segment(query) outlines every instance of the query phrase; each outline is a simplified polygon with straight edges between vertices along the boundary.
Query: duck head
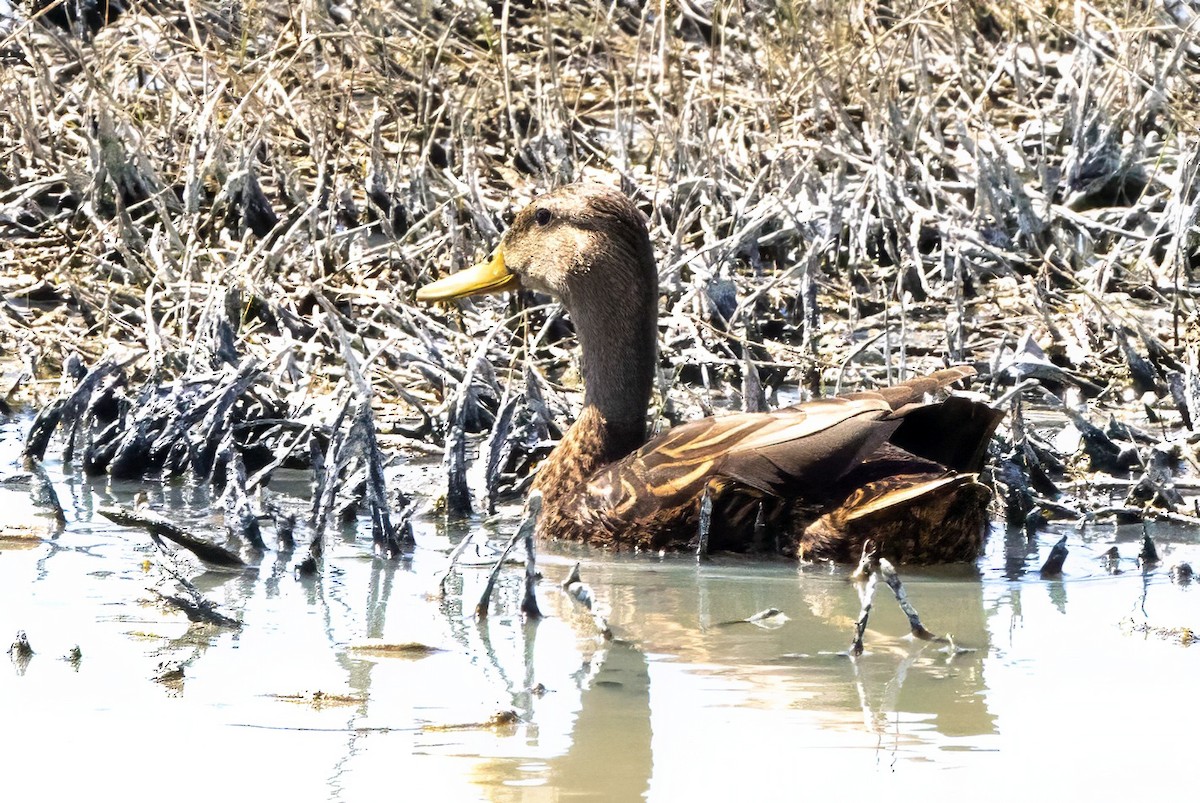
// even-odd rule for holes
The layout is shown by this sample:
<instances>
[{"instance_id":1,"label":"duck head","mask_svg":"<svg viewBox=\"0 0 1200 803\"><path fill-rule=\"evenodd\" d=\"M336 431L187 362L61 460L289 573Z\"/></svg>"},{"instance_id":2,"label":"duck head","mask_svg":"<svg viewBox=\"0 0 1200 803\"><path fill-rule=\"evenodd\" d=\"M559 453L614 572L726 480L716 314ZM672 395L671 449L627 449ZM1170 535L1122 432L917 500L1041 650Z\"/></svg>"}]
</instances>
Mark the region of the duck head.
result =
<instances>
[{"instance_id":1,"label":"duck head","mask_svg":"<svg viewBox=\"0 0 1200 803\"><path fill-rule=\"evenodd\" d=\"M657 278L651 246L642 214L624 194L599 184L582 183L569 185L540 197L520 211L489 260L425 286L417 291L417 299L426 303L524 287L558 297L572 313L576 307L602 304L615 293L623 297L635 291L657 293Z\"/></svg>"},{"instance_id":2,"label":"duck head","mask_svg":"<svg viewBox=\"0 0 1200 803\"><path fill-rule=\"evenodd\" d=\"M644 217L626 195L599 184L573 184L543 195L521 210L489 260L423 287L416 293L419 301L430 302L523 288L550 294L563 302L576 328L583 354L583 368L586 385L585 404L593 406L610 422L643 427L654 378L657 319L657 271Z\"/></svg>"}]
</instances>

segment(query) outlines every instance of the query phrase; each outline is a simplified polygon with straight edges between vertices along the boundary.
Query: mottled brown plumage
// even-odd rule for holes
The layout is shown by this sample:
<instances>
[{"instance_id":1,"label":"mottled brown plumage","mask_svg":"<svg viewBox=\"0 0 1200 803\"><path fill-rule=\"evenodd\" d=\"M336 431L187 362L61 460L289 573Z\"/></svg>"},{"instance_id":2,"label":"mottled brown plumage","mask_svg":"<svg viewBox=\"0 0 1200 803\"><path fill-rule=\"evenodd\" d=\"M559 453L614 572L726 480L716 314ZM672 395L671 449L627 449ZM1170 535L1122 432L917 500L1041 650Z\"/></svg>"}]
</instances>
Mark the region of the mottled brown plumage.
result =
<instances>
[{"instance_id":1,"label":"mottled brown plumage","mask_svg":"<svg viewBox=\"0 0 1200 803\"><path fill-rule=\"evenodd\" d=\"M523 286L558 296L571 314L580 342L585 383L584 407L578 419L542 467L534 484L543 494L542 537L657 550L685 548L695 543L701 498L707 492L715 502L709 549L780 551L817 559L855 560L865 539L873 539L882 555L900 561L928 563L974 559L980 551L986 529L989 491L975 480L1000 414L983 404L957 396L928 404L926 396L974 373L970 368L949 368L887 388L808 402L771 412L710 417L678 426L646 442L646 415L654 379L657 318L657 272L643 216L624 195L599 185L579 184L548 193L520 212L490 261L422 288L417 298L432 301Z\"/></svg>"}]
</instances>

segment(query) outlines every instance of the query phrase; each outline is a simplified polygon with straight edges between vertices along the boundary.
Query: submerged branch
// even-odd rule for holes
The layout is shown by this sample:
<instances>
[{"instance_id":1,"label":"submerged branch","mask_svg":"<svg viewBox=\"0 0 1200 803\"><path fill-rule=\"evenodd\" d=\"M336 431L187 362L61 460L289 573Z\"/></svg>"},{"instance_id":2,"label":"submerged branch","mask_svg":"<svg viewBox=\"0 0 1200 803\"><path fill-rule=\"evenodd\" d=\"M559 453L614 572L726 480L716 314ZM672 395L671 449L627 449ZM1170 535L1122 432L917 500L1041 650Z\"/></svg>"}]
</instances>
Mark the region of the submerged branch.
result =
<instances>
[{"instance_id":1,"label":"submerged branch","mask_svg":"<svg viewBox=\"0 0 1200 803\"><path fill-rule=\"evenodd\" d=\"M206 564L214 568L240 570L248 565L235 553L202 537L193 534L162 516L147 510L134 511L115 506L100 507L97 512L120 526L140 528L149 531L152 536L164 538L190 551Z\"/></svg>"}]
</instances>

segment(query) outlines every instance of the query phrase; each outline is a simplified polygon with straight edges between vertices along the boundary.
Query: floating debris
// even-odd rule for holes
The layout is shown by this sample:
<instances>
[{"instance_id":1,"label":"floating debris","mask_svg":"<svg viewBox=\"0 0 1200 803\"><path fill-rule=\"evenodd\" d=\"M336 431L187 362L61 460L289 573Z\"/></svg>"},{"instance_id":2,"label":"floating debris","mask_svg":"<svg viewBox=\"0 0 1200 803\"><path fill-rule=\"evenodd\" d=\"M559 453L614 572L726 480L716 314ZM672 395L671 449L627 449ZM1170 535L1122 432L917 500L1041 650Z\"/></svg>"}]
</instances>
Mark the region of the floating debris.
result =
<instances>
[{"instance_id":1,"label":"floating debris","mask_svg":"<svg viewBox=\"0 0 1200 803\"><path fill-rule=\"evenodd\" d=\"M243 623L219 612L215 603L205 598L196 586L169 567L163 568L183 590L186 596L162 593L154 589L149 589L160 602L183 612L191 622L216 625L221 627L240 628Z\"/></svg>"},{"instance_id":2,"label":"floating debris","mask_svg":"<svg viewBox=\"0 0 1200 803\"><path fill-rule=\"evenodd\" d=\"M782 626L790 619L781 610L774 608L767 608L744 619L723 621L714 626L721 627L745 624L752 624L765 629L774 629Z\"/></svg>"},{"instance_id":3,"label":"floating debris","mask_svg":"<svg viewBox=\"0 0 1200 803\"><path fill-rule=\"evenodd\" d=\"M767 608L749 617L745 621L749 623L760 623L769 621L774 622L780 622L787 621L786 615L778 609L774 608Z\"/></svg>"},{"instance_id":4,"label":"floating debris","mask_svg":"<svg viewBox=\"0 0 1200 803\"><path fill-rule=\"evenodd\" d=\"M0 549L27 549L35 547L43 542L50 534L45 526L2 523L0 527Z\"/></svg>"},{"instance_id":5,"label":"floating debris","mask_svg":"<svg viewBox=\"0 0 1200 803\"><path fill-rule=\"evenodd\" d=\"M1183 646L1190 646L1196 642L1196 634L1193 628L1180 626L1181 627L1154 626L1146 622L1135 622L1130 618L1123 623L1131 632L1154 636L1161 639L1175 642Z\"/></svg>"},{"instance_id":6,"label":"floating debris","mask_svg":"<svg viewBox=\"0 0 1200 803\"><path fill-rule=\"evenodd\" d=\"M317 690L317 691L294 694L276 694L271 696L278 700L295 704L308 705L317 710L329 707L336 707L358 705L365 703L367 698L361 695L334 694Z\"/></svg>"},{"instance_id":7,"label":"floating debris","mask_svg":"<svg viewBox=\"0 0 1200 803\"><path fill-rule=\"evenodd\" d=\"M178 660L171 659L161 661L156 667L152 675L152 679L157 682L172 686L181 685L185 675L185 663Z\"/></svg>"},{"instance_id":8,"label":"floating debris","mask_svg":"<svg viewBox=\"0 0 1200 803\"><path fill-rule=\"evenodd\" d=\"M1185 562L1181 562L1170 567L1169 572L1169 576L1172 581L1179 585L1189 585L1194 576L1194 572L1190 564Z\"/></svg>"},{"instance_id":9,"label":"floating debris","mask_svg":"<svg viewBox=\"0 0 1200 803\"><path fill-rule=\"evenodd\" d=\"M481 722L470 723L442 724L437 725L431 724L422 726L422 730L434 732L496 729L513 727L521 721L517 712L512 710L505 710L496 713L490 718Z\"/></svg>"},{"instance_id":10,"label":"floating debris","mask_svg":"<svg viewBox=\"0 0 1200 803\"><path fill-rule=\"evenodd\" d=\"M944 647L940 648L941 652L947 655L950 660L960 655L978 652L977 648L963 647L957 644L951 634L947 634L945 638L946 643Z\"/></svg>"},{"instance_id":11,"label":"floating debris","mask_svg":"<svg viewBox=\"0 0 1200 803\"><path fill-rule=\"evenodd\" d=\"M349 644L346 648L348 652L376 657L418 658L445 651L444 648L431 645L420 642L388 642L381 639L368 639Z\"/></svg>"},{"instance_id":12,"label":"floating debris","mask_svg":"<svg viewBox=\"0 0 1200 803\"><path fill-rule=\"evenodd\" d=\"M31 646L25 631L23 630L17 632L14 642L9 646L8 653L14 660L21 659L27 659L33 656L34 652Z\"/></svg>"},{"instance_id":13,"label":"floating debris","mask_svg":"<svg viewBox=\"0 0 1200 803\"><path fill-rule=\"evenodd\" d=\"M170 607L180 610L192 622L213 624L225 627L240 628L242 623L217 611L214 603L205 599L198 600L193 596L170 595L151 589L157 600Z\"/></svg>"}]
</instances>

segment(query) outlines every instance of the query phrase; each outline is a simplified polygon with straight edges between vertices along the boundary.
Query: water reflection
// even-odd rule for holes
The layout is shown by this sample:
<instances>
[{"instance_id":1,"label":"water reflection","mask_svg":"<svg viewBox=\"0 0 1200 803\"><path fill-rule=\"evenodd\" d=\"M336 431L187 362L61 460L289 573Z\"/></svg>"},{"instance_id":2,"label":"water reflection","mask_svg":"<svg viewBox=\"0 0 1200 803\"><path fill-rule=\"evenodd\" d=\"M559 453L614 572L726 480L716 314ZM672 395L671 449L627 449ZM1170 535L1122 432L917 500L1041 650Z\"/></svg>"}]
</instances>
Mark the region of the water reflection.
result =
<instances>
[{"instance_id":1,"label":"water reflection","mask_svg":"<svg viewBox=\"0 0 1200 803\"><path fill-rule=\"evenodd\" d=\"M1036 537L1032 537L1021 527L1009 527L1002 530L1004 550L1004 576L1011 580L1019 580L1036 562L1038 555L1038 545ZM1000 533L994 529L991 537L996 538Z\"/></svg>"},{"instance_id":2,"label":"water reflection","mask_svg":"<svg viewBox=\"0 0 1200 803\"><path fill-rule=\"evenodd\" d=\"M1046 581L1037 575L1038 557L1060 534L996 533L979 567L900 571L925 625L973 651L958 653L907 637L908 621L881 587L860 659L846 658L860 602L844 571L722 558L700 566L690 559L553 550L541 557L543 622L521 620L519 571L503 575L487 620L473 616L488 568L467 566L453 576L446 599L431 598L450 548L466 531L430 517L419 524L419 548L408 563L377 561L350 529L332 540L321 575L297 579L289 553L268 551L259 565L241 574L190 573L198 589L245 623L239 630L198 626L148 600L159 555L147 537L92 518L101 504L130 504L137 487L91 481L48 466L71 521L54 539L0 550L0 637L26 629L35 653L23 669L0 672L0 698L12 728L28 737L6 749L5 761L27 769L8 789L59 796L118 781L135 798L187 783L179 799L211 799L236 782L241 793L356 801L386 791L436 790L445 799L764 797L831 782L898 793L950 778L1001 780L1005 775L988 757L1001 750L1005 765L1056 773L1061 762L1185 760L1168 700L1190 689L1200 655L1136 627L1195 624L1192 588L1170 582L1167 566L1200 554L1194 531L1155 530L1164 562L1133 570L1141 532L1097 528L1073 535L1064 577ZM219 533L209 492L178 482L150 490L153 501L180 522ZM556 586L577 559L618 639L605 642ZM410 658L368 656L348 649L364 638L420 642L442 651ZM246 761L204 774L196 757L221 755L284 757L271 772ZM50 743L78 746L78 773L60 774ZM788 615L778 627L730 624L769 607ZM504 537L512 523L504 519L471 525L480 541ZM172 660L183 666L182 680L174 687L154 682L158 666ZM1076 775L1068 792L1111 791L1106 784ZM38 516L1 487L0 509ZM1110 575L1103 558L1114 545L1127 571ZM296 700L317 691L342 699L324 706ZM57 659L77 643L85 658L74 664ZM510 709L517 722L494 728L488 720ZM1138 732L1137 744L1113 737Z\"/></svg>"},{"instance_id":3,"label":"water reflection","mask_svg":"<svg viewBox=\"0 0 1200 803\"><path fill-rule=\"evenodd\" d=\"M610 600L613 629L629 637L599 650L582 664L579 710L571 728L569 751L546 762L546 780L557 788L601 788L589 784L620 782L622 799L631 799L648 789L673 796L681 779L690 778L698 790L733 766L755 766L788 759L792 737L811 740L816 728L875 734L875 748L889 755L882 764L913 753L919 744L995 733L995 721L983 696L982 657L987 651L982 600L976 583L973 604L963 606L961 596L948 592L963 585L936 578L922 582L919 595L935 617L946 603L954 610L940 618L954 627L961 643L975 642L976 652L949 654L935 645L905 638L906 620L880 603L879 626L871 630L871 651L856 661L845 656L858 601L841 574L798 573L792 567L739 564L698 567L686 560L657 561L595 558L585 565L599 598ZM792 610L794 617L776 629L717 626L770 605ZM720 741L717 757L704 735Z\"/></svg>"},{"instance_id":4,"label":"water reflection","mask_svg":"<svg viewBox=\"0 0 1200 803\"><path fill-rule=\"evenodd\" d=\"M648 789L653 767L649 672L646 656L632 644L623 640L614 640L587 659L576 675L579 682L578 711L569 734L569 748L546 759L537 780L549 788L561 790L602 790L603 796L615 800L634 800L642 798ZM481 783L490 785L497 778L512 777L502 762L482 770L477 774ZM527 789L519 786L492 797L497 800L524 799ZM530 712L533 720L538 721L535 709Z\"/></svg>"}]
</instances>

